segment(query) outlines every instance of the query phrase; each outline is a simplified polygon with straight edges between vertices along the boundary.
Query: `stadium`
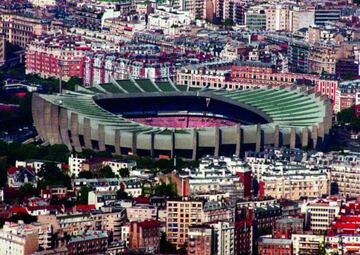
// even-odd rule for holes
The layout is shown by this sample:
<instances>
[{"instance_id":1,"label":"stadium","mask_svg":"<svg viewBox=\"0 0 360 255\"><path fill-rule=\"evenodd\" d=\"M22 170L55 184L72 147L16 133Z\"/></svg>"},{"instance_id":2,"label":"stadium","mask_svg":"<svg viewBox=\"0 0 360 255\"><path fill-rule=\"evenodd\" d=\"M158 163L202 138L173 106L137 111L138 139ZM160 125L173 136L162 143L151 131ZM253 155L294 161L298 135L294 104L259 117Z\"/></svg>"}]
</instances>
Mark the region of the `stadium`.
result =
<instances>
[{"instance_id":1,"label":"stadium","mask_svg":"<svg viewBox=\"0 0 360 255\"><path fill-rule=\"evenodd\" d=\"M65 91L62 95L34 94L32 108L34 123L40 137L47 144L65 144L70 149L79 152L83 149L104 150L119 154L158 157L170 157L177 156L194 159L207 155L238 155L248 150L260 150L263 146L316 147L320 145L330 130L332 114L330 102L322 96L306 91L300 87L281 87L239 91L215 90L176 85L172 82L155 82L147 79L135 80L131 79L102 84L87 88L79 86L76 91Z\"/></svg>"}]
</instances>

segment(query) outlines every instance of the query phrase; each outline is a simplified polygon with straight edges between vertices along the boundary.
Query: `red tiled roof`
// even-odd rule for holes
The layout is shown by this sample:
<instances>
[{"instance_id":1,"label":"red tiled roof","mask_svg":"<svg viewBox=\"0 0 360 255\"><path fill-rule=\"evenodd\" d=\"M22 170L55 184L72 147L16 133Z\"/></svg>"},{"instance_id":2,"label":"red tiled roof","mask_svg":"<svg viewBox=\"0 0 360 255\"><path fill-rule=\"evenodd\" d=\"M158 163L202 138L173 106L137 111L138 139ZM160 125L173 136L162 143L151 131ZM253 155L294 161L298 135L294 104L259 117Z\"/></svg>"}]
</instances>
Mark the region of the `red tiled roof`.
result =
<instances>
[{"instance_id":1,"label":"red tiled roof","mask_svg":"<svg viewBox=\"0 0 360 255\"><path fill-rule=\"evenodd\" d=\"M148 197L141 196L134 198L134 199L137 205L138 204L148 204L150 203L150 199Z\"/></svg>"},{"instance_id":2,"label":"red tiled roof","mask_svg":"<svg viewBox=\"0 0 360 255\"><path fill-rule=\"evenodd\" d=\"M76 211L87 212L91 212L89 211L94 210L96 209L95 205L91 204L92 205L76 205L75 208Z\"/></svg>"},{"instance_id":3,"label":"red tiled roof","mask_svg":"<svg viewBox=\"0 0 360 255\"><path fill-rule=\"evenodd\" d=\"M14 167L15 166L11 166L7 169L7 173L11 175L15 173L16 171L17 173L18 168Z\"/></svg>"},{"instance_id":4,"label":"red tiled roof","mask_svg":"<svg viewBox=\"0 0 360 255\"><path fill-rule=\"evenodd\" d=\"M13 214L20 214L18 213L22 214L20 213L24 214L28 214L28 212L26 208L22 207L14 207L10 209L10 212Z\"/></svg>"}]
</instances>

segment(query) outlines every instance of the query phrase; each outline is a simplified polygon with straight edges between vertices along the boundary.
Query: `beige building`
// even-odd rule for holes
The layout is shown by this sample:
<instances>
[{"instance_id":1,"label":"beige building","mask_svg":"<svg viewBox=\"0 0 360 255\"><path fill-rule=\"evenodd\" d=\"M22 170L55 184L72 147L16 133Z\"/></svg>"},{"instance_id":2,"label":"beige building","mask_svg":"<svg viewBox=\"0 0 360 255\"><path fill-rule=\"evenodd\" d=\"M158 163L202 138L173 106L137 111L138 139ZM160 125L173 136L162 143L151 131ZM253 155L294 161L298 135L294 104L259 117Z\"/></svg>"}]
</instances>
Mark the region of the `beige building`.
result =
<instances>
[{"instance_id":1,"label":"beige building","mask_svg":"<svg viewBox=\"0 0 360 255\"><path fill-rule=\"evenodd\" d=\"M43 34L49 30L49 24L44 22L40 19L11 14L6 15L0 15L0 32L5 34L5 39L11 43L15 44L21 47L26 48L27 46L32 40L35 36L39 36Z\"/></svg>"},{"instance_id":2,"label":"beige building","mask_svg":"<svg viewBox=\"0 0 360 255\"><path fill-rule=\"evenodd\" d=\"M188 236L189 226L197 225L202 223L203 201L191 200L187 198L183 198L183 200L171 200L167 201L166 208L166 231L167 237L170 242L174 244L178 247L180 247L188 240Z\"/></svg>"},{"instance_id":3,"label":"beige building","mask_svg":"<svg viewBox=\"0 0 360 255\"><path fill-rule=\"evenodd\" d=\"M282 198L287 199L294 200L298 200L302 197L316 198L321 196L325 194L329 194L329 182L327 174L309 175L304 174L304 175L299 174L299 175L273 176L263 176L262 179L263 180L265 187L264 186L265 196L269 196L280 199Z\"/></svg>"},{"instance_id":4,"label":"beige building","mask_svg":"<svg viewBox=\"0 0 360 255\"><path fill-rule=\"evenodd\" d=\"M284 6L279 5L275 6L271 6L271 7L266 9L265 11L266 17L266 30L273 31L281 31L279 30L290 31L289 27L290 21L289 23L290 15L290 11L288 6Z\"/></svg>"},{"instance_id":5,"label":"beige building","mask_svg":"<svg viewBox=\"0 0 360 255\"><path fill-rule=\"evenodd\" d=\"M52 6L56 6L56 0L29 0L29 1L33 6L38 7L44 8L45 7Z\"/></svg>"},{"instance_id":6,"label":"beige building","mask_svg":"<svg viewBox=\"0 0 360 255\"><path fill-rule=\"evenodd\" d=\"M324 72L330 74L336 74L336 66L337 60L342 59L346 59L350 57L353 53L353 49L351 44L328 44L318 43L312 46L309 52L308 61L308 69L309 73L316 73L320 74Z\"/></svg>"},{"instance_id":7,"label":"beige building","mask_svg":"<svg viewBox=\"0 0 360 255\"><path fill-rule=\"evenodd\" d=\"M0 255L29 255L35 252L39 247L39 238L37 229L34 228L29 225L19 224L14 223L6 222L3 227L0 231Z\"/></svg>"},{"instance_id":8,"label":"beige building","mask_svg":"<svg viewBox=\"0 0 360 255\"><path fill-rule=\"evenodd\" d=\"M293 255L318 255L319 253L319 249L320 245L324 240L324 236L322 235L308 234L303 233L305 234L292 234L291 241L292 239L293 249Z\"/></svg>"},{"instance_id":9,"label":"beige building","mask_svg":"<svg viewBox=\"0 0 360 255\"><path fill-rule=\"evenodd\" d=\"M134 205L136 206L131 206L133 207L126 208L128 219L131 223L133 221L137 221L141 222L147 220L156 220L157 218L157 208L153 206L149 205Z\"/></svg>"},{"instance_id":10,"label":"beige building","mask_svg":"<svg viewBox=\"0 0 360 255\"><path fill-rule=\"evenodd\" d=\"M331 167L331 183L336 183L339 195L343 196L344 197L359 197L360 195L360 166L358 165L348 164L342 163L344 164L332 164Z\"/></svg>"}]
</instances>

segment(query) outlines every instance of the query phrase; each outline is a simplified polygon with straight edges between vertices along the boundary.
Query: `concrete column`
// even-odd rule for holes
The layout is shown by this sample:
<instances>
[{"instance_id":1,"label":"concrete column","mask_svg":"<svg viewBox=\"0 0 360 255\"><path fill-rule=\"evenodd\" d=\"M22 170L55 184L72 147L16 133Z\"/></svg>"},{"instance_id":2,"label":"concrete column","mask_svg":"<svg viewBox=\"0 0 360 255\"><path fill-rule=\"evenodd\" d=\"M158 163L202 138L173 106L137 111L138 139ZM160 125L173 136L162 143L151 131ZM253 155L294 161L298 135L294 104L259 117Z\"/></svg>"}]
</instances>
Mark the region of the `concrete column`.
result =
<instances>
[{"instance_id":1,"label":"concrete column","mask_svg":"<svg viewBox=\"0 0 360 255\"><path fill-rule=\"evenodd\" d=\"M155 134L153 133L151 133L151 139L150 143L151 147L150 151L150 155L153 159L155 156L155 147L154 149L155 145Z\"/></svg>"},{"instance_id":2,"label":"concrete column","mask_svg":"<svg viewBox=\"0 0 360 255\"><path fill-rule=\"evenodd\" d=\"M308 128L306 127L305 126L302 130L302 139L301 143L303 148L308 147L309 135Z\"/></svg>"},{"instance_id":3,"label":"concrete column","mask_svg":"<svg viewBox=\"0 0 360 255\"><path fill-rule=\"evenodd\" d=\"M215 127L214 130L214 156L219 156L220 144L220 131L219 127Z\"/></svg>"},{"instance_id":4,"label":"concrete column","mask_svg":"<svg viewBox=\"0 0 360 255\"><path fill-rule=\"evenodd\" d=\"M197 159L197 155L198 141L198 133L196 129L193 129L192 134L193 132L193 139L192 154L192 160L196 160Z\"/></svg>"},{"instance_id":5,"label":"concrete column","mask_svg":"<svg viewBox=\"0 0 360 255\"><path fill-rule=\"evenodd\" d=\"M313 149L316 149L317 148L318 134L318 127L315 125L313 125L311 134L311 138L313 142Z\"/></svg>"},{"instance_id":6,"label":"concrete column","mask_svg":"<svg viewBox=\"0 0 360 255\"><path fill-rule=\"evenodd\" d=\"M280 146L280 130L278 125L276 125L274 131L274 146L275 148L279 148Z\"/></svg>"},{"instance_id":7,"label":"concrete column","mask_svg":"<svg viewBox=\"0 0 360 255\"><path fill-rule=\"evenodd\" d=\"M171 134L171 158L174 158L175 154L175 134L174 130Z\"/></svg>"},{"instance_id":8,"label":"concrete column","mask_svg":"<svg viewBox=\"0 0 360 255\"><path fill-rule=\"evenodd\" d=\"M137 135L134 131L132 134L132 152L134 156L137 155Z\"/></svg>"},{"instance_id":9,"label":"concrete column","mask_svg":"<svg viewBox=\"0 0 360 255\"><path fill-rule=\"evenodd\" d=\"M54 144L61 144L60 130L59 127L59 107L56 105L51 104L51 134Z\"/></svg>"},{"instance_id":10,"label":"concrete column","mask_svg":"<svg viewBox=\"0 0 360 255\"><path fill-rule=\"evenodd\" d=\"M64 144L68 147L69 151L72 151L72 148L68 132L68 114L66 109L62 108L60 108L60 118L59 122L61 139L63 144Z\"/></svg>"},{"instance_id":11,"label":"concrete column","mask_svg":"<svg viewBox=\"0 0 360 255\"><path fill-rule=\"evenodd\" d=\"M44 136L46 137L44 137L47 142L51 144L54 144L54 140L52 136L51 121L51 104L45 101L44 104Z\"/></svg>"},{"instance_id":12,"label":"concrete column","mask_svg":"<svg viewBox=\"0 0 360 255\"><path fill-rule=\"evenodd\" d=\"M256 147L256 152L259 152L261 150L262 144L262 134L261 125L259 124L257 124L256 129L256 135L255 139Z\"/></svg>"},{"instance_id":13,"label":"concrete column","mask_svg":"<svg viewBox=\"0 0 360 255\"><path fill-rule=\"evenodd\" d=\"M290 148L293 149L296 147L296 129L295 127L291 127L290 132Z\"/></svg>"},{"instance_id":14,"label":"concrete column","mask_svg":"<svg viewBox=\"0 0 360 255\"><path fill-rule=\"evenodd\" d=\"M105 143L105 128L103 124L99 124L98 127L98 141L99 149L100 151L104 151L106 150Z\"/></svg>"},{"instance_id":15,"label":"concrete column","mask_svg":"<svg viewBox=\"0 0 360 255\"><path fill-rule=\"evenodd\" d=\"M42 140L44 140L43 123L44 112L42 111L44 110L43 105L43 101L38 94L33 94L32 99L32 113L35 127L39 136Z\"/></svg>"},{"instance_id":16,"label":"concrete column","mask_svg":"<svg viewBox=\"0 0 360 255\"><path fill-rule=\"evenodd\" d=\"M236 146L235 153L238 157L240 155L241 151L241 145L243 141L243 131L240 125L241 124L238 124L234 126L236 129Z\"/></svg>"},{"instance_id":17,"label":"concrete column","mask_svg":"<svg viewBox=\"0 0 360 255\"><path fill-rule=\"evenodd\" d=\"M84 118L83 127L83 132L84 142L85 148L90 149L94 149L92 148L91 137L91 120L88 118Z\"/></svg>"},{"instance_id":18,"label":"concrete column","mask_svg":"<svg viewBox=\"0 0 360 255\"><path fill-rule=\"evenodd\" d=\"M115 130L115 143L114 141L115 147L115 154L120 155L121 153L121 139L120 130L116 129L118 130Z\"/></svg>"},{"instance_id":19,"label":"concrete column","mask_svg":"<svg viewBox=\"0 0 360 255\"><path fill-rule=\"evenodd\" d=\"M75 151L79 152L83 151L82 150L79 139L79 129L78 114L72 112L71 114L70 121L71 129L72 141Z\"/></svg>"}]
</instances>

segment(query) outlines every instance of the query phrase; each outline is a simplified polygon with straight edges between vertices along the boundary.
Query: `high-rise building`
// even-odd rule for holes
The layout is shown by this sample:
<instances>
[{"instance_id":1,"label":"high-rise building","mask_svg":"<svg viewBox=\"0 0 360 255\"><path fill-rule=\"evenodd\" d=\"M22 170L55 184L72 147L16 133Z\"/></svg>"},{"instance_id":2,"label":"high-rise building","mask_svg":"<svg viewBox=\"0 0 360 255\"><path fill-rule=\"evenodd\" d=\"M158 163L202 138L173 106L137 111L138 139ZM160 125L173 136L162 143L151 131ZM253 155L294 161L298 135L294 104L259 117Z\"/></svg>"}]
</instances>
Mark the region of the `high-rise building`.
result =
<instances>
[{"instance_id":1,"label":"high-rise building","mask_svg":"<svg viewBox=\"0 0 360 255\"><path fill-rule=\"evenodd\" d=\"M198 225L202 223L202 219L203 201L193 200L188 198L184 198L181 200L171 200L167 201L166 208L166 231L167 237L170 242L174 244L178 247L181 247L188 239L188 235L189 227L194 225Z\"/></svg>"}]
</instances>

